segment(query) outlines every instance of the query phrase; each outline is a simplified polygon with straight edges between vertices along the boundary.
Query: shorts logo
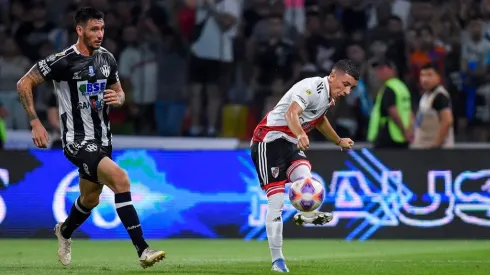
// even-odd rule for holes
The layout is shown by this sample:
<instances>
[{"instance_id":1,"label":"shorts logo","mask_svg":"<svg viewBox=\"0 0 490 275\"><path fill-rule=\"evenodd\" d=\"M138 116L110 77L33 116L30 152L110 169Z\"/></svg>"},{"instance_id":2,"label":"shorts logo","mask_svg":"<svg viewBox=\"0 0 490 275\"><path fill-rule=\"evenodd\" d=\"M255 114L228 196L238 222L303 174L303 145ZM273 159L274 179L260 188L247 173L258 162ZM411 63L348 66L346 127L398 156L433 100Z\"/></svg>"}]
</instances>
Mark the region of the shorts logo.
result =
<instances>
[{"instance_id":1,"label":"shorts logo","mask_svg":"<svg viewBox=\"0 0 490 275\"><path fill-rule=\"evenodd\" d=\"M110 67L107 65L103 65L100 69L102 74L107 78L108 76L109 78L110 72Z\"/></svg>"},{"instance_id":2,"label":"shorts logo","mask_svg":"<svg viewBox=\"0 0 490 275\"><path fill-rule=\"evenodd\" d=\"M277 167L271 167L271 171L273 178L277 178L279 174L279 168Z\"/></svg>"},{"instance_id":3,"label":"shorts logo","mask_svg":"<svg viewBox=\"0 0 490 275\"><path fill-rule=\"evenodd\" d=\"M92 144L88 144L85 148L86 151L89 152L96 152L98 147L97 146L96 144L90 143Z\"/></svg>"},{"instance_id":4,"label":"shorts logo","mask_svg":"<svg viewBox=\"0 0 490 275\"><path fill-rule=\"evenodd\" d=\"M299 151L298 154L299 155L306 158L306 156L304 152L303 151Z\"/></svg>"},{"instance_id":5,"label":"shorts logo","mask_svg":"<svg viewBox=\"0 0 490 275\"><path fill-rule=\"evenodd\" d=\"M83 168L86 174L90 176L90 174L89 169L87 164L83 163Z\"/></svg>"}]
</instances>

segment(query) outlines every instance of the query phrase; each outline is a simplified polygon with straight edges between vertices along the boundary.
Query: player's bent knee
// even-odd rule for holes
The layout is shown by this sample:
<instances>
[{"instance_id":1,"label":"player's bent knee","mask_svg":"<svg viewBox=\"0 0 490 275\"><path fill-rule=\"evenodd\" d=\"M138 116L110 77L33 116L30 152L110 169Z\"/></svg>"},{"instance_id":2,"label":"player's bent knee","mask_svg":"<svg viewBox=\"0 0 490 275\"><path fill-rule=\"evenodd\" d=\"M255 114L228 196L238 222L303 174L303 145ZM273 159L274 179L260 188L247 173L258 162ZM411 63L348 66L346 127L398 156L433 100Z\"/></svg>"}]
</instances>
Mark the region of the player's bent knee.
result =
<instances>
[{"instance_id":1,"label":"player's bent knee","mask_svg":"<svg viewBox=\"0 0 490 275\"><path fill-rule=\"evenodd\" d=\"M90 194L86 195L81 195L80 198L80 203L85 207L89 209L92 209L96 207L99 203L99 194Z\"/></svg>"},{"instance_id":2,"label":"player's bent knee","mask_svg":"<svg viewBox=\"0 0 490 275\"><path fill-rule=\"evenodd\" d=\"M129 192L130 190L130 181L128 176L126 172L120 168L114 172L113 177L112 176L113 180L112 188L115 193L120 193Z\"/></svg>"}]
</instances>

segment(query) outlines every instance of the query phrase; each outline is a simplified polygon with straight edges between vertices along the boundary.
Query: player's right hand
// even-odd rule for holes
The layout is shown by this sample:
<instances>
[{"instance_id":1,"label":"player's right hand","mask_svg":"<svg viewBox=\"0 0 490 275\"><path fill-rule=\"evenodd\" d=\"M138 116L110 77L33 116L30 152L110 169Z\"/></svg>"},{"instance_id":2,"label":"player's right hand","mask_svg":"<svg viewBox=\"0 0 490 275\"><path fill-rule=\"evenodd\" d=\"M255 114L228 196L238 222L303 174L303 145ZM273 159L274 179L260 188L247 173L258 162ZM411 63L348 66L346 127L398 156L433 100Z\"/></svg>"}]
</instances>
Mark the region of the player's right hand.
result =
<instances>
[{"instance_id":1,"label":"player's right hand","mask_svg":"<svg viewBox=\"0 0 490 275\"><path fill-rule=\"evenodd\" d=\"M304 151L309 148L309 139L307 135L305 134L300 134L302 135L298 135L297 140L297 146L299 150Z\"/></svg>"},{"instance_id":2,"label":"player's right hand","mask_svg":"<svg viewBox=\"0 0 490 275\"><path fill-rule=\"evenodd\" d=\"M31 122L32 128L32 135L33 143L39 148L47 148L47 147L49 143L49 136L45 128L39 120L34 120Z\"/></svg>"}]
</instances>

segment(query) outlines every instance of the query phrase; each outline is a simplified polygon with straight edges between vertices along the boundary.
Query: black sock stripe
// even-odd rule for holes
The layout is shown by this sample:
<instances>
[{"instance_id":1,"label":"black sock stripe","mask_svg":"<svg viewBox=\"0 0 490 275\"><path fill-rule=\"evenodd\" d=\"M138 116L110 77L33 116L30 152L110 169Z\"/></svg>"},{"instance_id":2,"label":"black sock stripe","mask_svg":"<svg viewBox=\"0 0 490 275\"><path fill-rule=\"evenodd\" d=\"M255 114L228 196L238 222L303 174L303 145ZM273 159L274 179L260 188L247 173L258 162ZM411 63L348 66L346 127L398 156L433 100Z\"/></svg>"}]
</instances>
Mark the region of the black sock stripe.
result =
<instances>
[{"instance_id":1,"label":"black sock stripe","mask_svg":"<svg viewBox=\"0 0 490 275\"><path fill-rule=\"evenodd\" d=\"M131 200L131 193L129 192L124 192L126 193L121 193L115 194L115 203L121 203L130 202Z\"/></svg>"}]
</instances>

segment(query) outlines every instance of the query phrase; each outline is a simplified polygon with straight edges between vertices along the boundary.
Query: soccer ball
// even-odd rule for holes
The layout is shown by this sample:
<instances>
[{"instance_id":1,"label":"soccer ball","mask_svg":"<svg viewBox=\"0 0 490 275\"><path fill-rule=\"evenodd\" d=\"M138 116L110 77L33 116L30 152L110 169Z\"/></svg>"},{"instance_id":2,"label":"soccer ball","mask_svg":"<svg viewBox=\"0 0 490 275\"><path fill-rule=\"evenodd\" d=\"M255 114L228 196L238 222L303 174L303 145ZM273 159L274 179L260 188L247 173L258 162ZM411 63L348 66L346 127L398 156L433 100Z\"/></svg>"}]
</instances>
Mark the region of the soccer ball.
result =
<instances>
[{"instance_id":1,"label":"soccer ball","mask_svg":"<svg viewBox=\"0 0 490 275\"><path fill-rule=\"evenodd\" d=\"M312 178L305 178L296 181L291 184L289 191L289 197L291 202L294 207L300 211L305 212L310 212L315 210L320 207L324 199L324 188L320 182Z\"/></svg>"}]
</instances>

